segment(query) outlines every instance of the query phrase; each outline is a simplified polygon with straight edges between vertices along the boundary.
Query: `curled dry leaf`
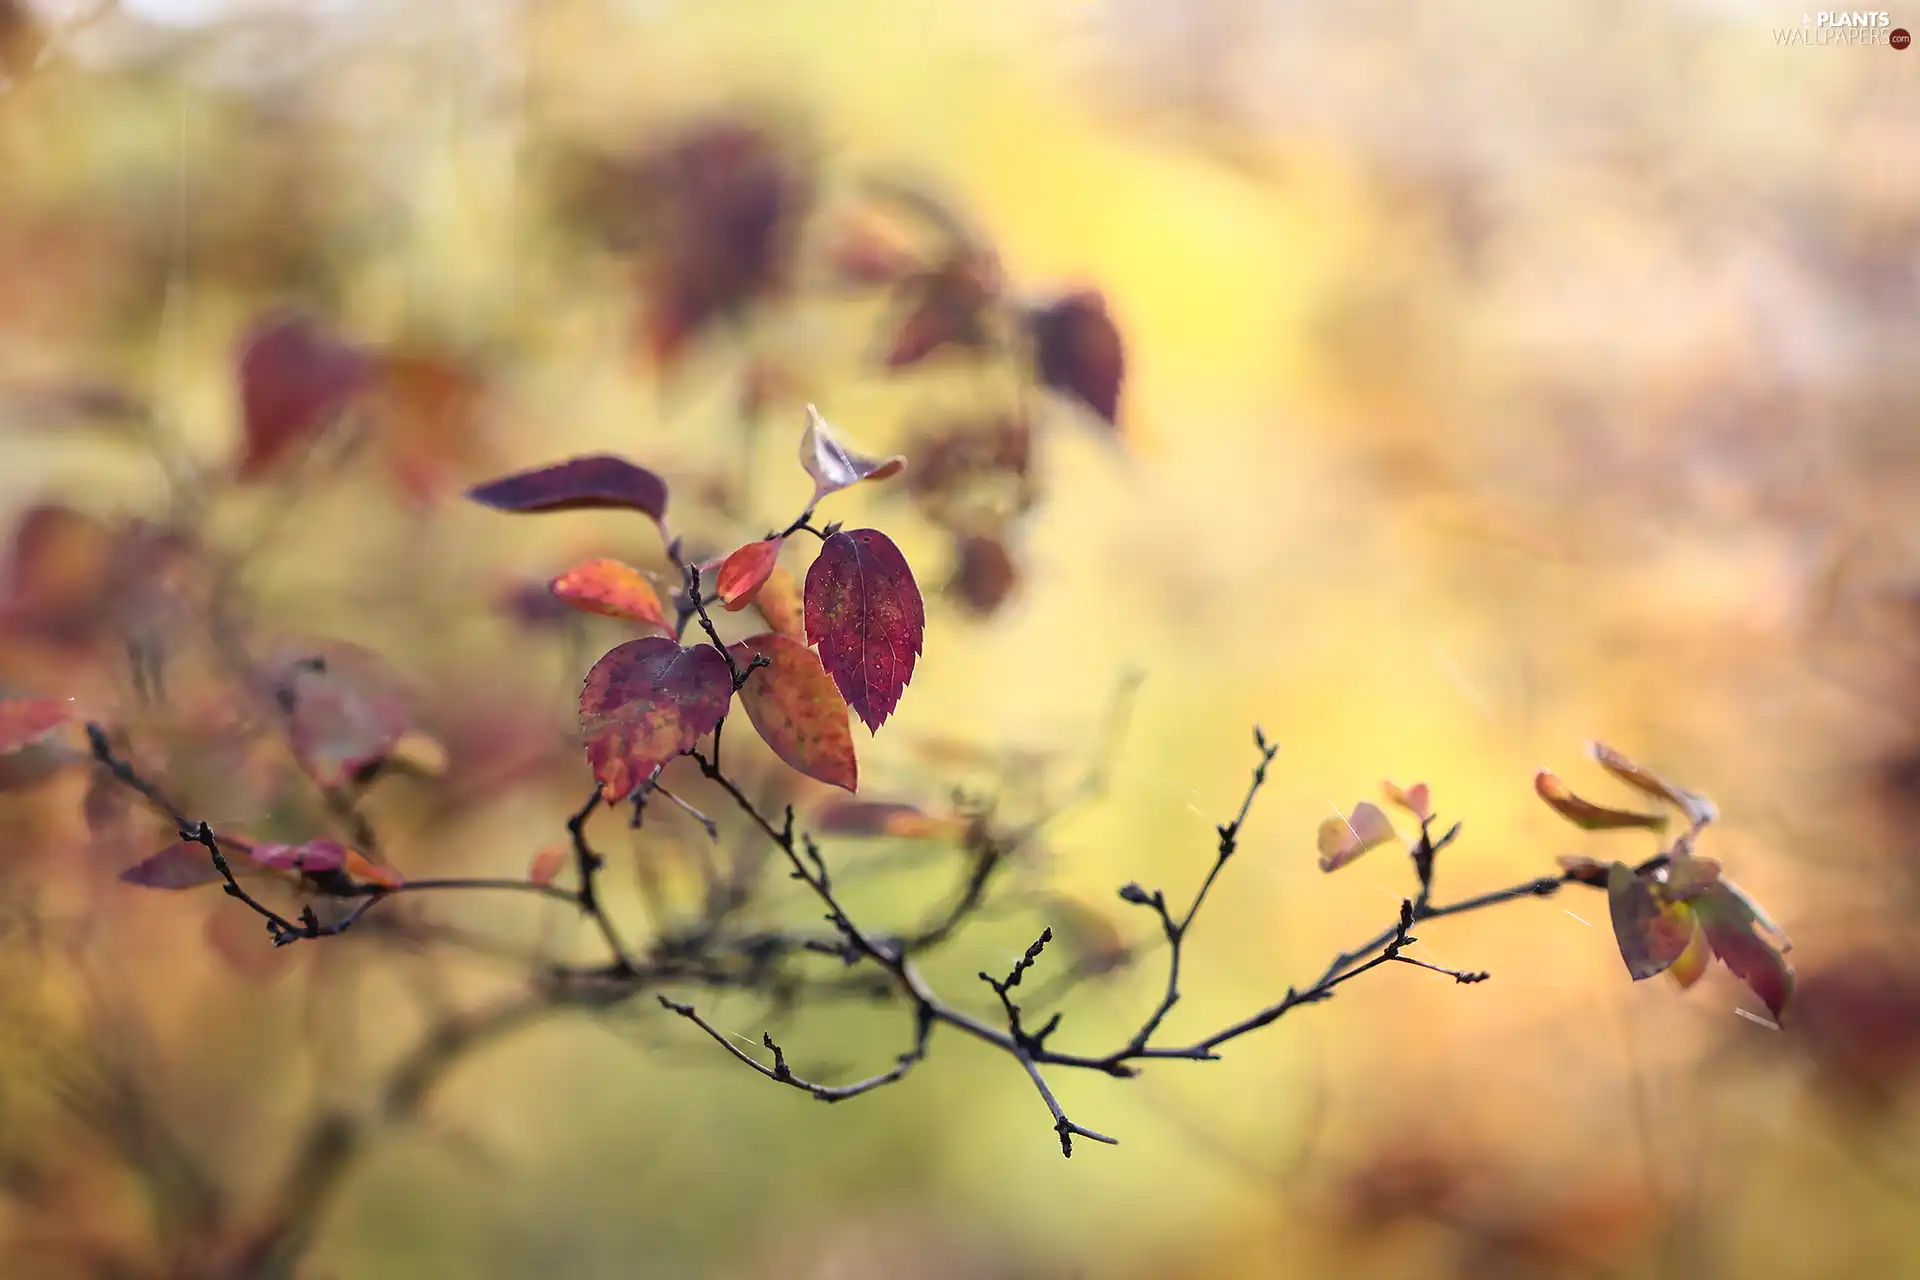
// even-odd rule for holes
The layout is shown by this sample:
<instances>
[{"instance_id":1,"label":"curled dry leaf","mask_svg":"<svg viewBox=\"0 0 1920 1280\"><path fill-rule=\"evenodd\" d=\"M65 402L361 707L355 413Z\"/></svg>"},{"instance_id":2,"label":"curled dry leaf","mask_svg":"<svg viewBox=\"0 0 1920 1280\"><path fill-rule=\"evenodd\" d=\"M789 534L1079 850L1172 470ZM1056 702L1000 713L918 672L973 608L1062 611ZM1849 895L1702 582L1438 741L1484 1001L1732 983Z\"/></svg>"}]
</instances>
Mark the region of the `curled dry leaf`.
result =
<instances>
[{"instance_id":1,"label":"curled dry leaf","mask_svg":"<svg viewBox=\"0 0 1920 1280\"><path fill-rule=\"evenodd\" d=\"M8 698L0 700L0 756L21 751L40 742L72 719L73 709L71 702L57 699Z\"/></svg>"},{"instance_id":2,"label":"curled dry leaf","mask_svg":"<svg viewBox=\"0 0 1920 1280\"><path fill-rule=\"evenodd\" d=\"M776 563L751 603L773 630L805 644L807 640L801 591L798 583L791 572Z\"/></svg>"},{"instance_id":3,"label":"curled dry leaf","mask_svg":"<svg viewBox=\"0 0 1920 1280\"><path fill-rule=\"evenodd\" d=\"M1718 818L1717 808L1706 795L1676 786L1636 764L1620 753L1597 741L1589 744L1589 751L1595 761L1621 781L1648 795L1675 806L1694 827L1704 825Z\"/></svg>"},{"instance_id":4,"label":"curled dry leaf","mask_svg":"<svg viewBox=\"0 0 1920 1280\"><path fill-rule=\"evenodd\" d=\"M727 611L739 611L752 603L767 582L777 564L784 537L775 537L745 544L726 557L719 567L714 588Z\"/></svg>"},{"instance_id":5,"label":"curled dry leaf","mask_svg":"<svg viewBox=\"0 0 1920 1280\"><path fill-rule=\"evenodd\" d=\"M1616 939L1629 973L1636 982L1669 969L1686 951L1695 929L1693 912L1686 904L1666 902L1652 876L1636 874L1626 863L1616 862L1611 865L1608 881L1609 908Z\"/></svg>"},{"instance_id":6,"label":"curled dry leaf","mask_svg":"<svg viewBox=\"0 0 1920 1280\"><path fill-rule=\"evenodd\" d=\"M370 381L373 367L365 354L332 336L305 317L278 314L257 322L242 338L237 368L245 446L237 470L241 480L255 479L317 435L345 409Z\"/></svg>"},{"instance_id":7,"label":"curled dry leaf","mask_svg":"<svg viewBox=\"0 0 1920 1280\"><path fill-rule=\"evenodd\" d=\"M758 734L788 766L819 781L851 791L857 790L857 767L847 705L815 654L798 641L771 631L730 646L737 666L744 671L755 658L766 658L768 665L753 671L739 691L739 698Z\"/></svg>"},{"instance_id":8,"label":"curled dry leaf","mask_svg":"<svg viewBox=\"0 0 1920 1280\"><path fill-rule=\"evenodd\" d=\"M603 656L589 672L580 699L580 719L587 757L606 800L617 804L633 794L658 768L689 749L723 720L732 696L732 681L724 655L708 644L685 647L666 637L647 637L620 645Z\"/></svg>"},{"instance_id":9,"label":"curled dry leaf","mask_svg":"<svg viewBox=\"0 0 1920 1280\"><path fill-rule=\"evenodd\" d=\"M597 509L630 510L647 515L657 522L664 521L668 496L666 482L652 471L614 455L582 456L551 466L521 472L473 487L466 495L475 502L507 513L539 513Z\"/></svg>"},{"instance_id":10,"label":"curled dry leaf","mask_svg":"<svg viewBox=\"0 0 1920 1280\"><path fill-rule=\"evenodd\" d=\"M616 559L602 557L586 560L555 577L549 586L554 598L578 610L638 623L665 631L670 630L661 600L648 580L639 570Z\"/></svg>"},{"instance_id":11,"label":"curled dry leaf","mask_svg":"<svg viewBox=\"0 0 1920 1280\"><path fill-rule=\"evenodd\" d=\"M882 459L874 459L852 451L810 403L806 406L807 424L800 446L799 456L802 466L815 481L814 502L825 496L866 480L883 480L899 473L906 466L906 458L897 455Z\"/></svg>"},{"instance_id":12,"label":"curled dry leaf","mask_svg":"<svg viewBox=\"0 0 1920 1280\"><path fill-rule=\"evenodd\" d=\"M1387 801L1410 812L1423 824L1433 817L1429 785L1423 782L1404 789L1390 781L1383 781L1382 786L1383 795Z\"/></svg>"},{"instance_id":13,"label":"curled dry leaf","mask_svg":"<svg viewBox=\"0 0 1920 1280\"><path fill-rule=\"evenodd\" d=\"M848 704L873 732L891 715L911 677L924 640L925 617L923 599L904 556L887 536L872 528L838 532L825 541L807 576L803 611L808 642L817 648L824 666Z\"/></svg>"},{"instance_id":14,"label":"curled dry leaf","mask_svg":"<svg viewBox=\"0 0 1920 1280\"><path fill-rule=\"evenodd\" d=\"M1117 426L1119 402L1125 370L1124 343L1108 312L1103 296L1095 290L1068 295L1028 313L1028 326L1033 345L1036 370L1043 384L1084 404L1111 426Z\"/></svg>"},{"instance_id":15,"label":"curled dry leaf","mask_svg":"<svg viewBox=\"0 0 1920 1280\"><path fill-rule=\"evenodd\" d=\"M1322 823L1318 831L1319 867L1324 872L1335 871L1349 864L1371 849L1396 838L1390 821L1378 807L1368 802L1359 802L1349 816L1329 818Z\"/></svg>"},{"instance_id":16,"label":"curled dry leaf","mask_svg":"<svg viewBox=\"0 0 1920 1280\"><path fill-rule=\"evenodd\" d=\"M827 802L814 811L813 826L819 834L851 836L884 836L900 838L943 838L956 837L964 833L967 824L956 817L931 815L911 804L839 799Z\"/></svg>"},{"instance_id":17,"label":"curled dry leaf","mask_svg":"<svg viewBox=\"0 0 1920 1280\"><path fill-rule=\"evenodd\" d=\"M539 850L530 861L527 873L528 882L536 885L545 886L553 884L565 864L567 851L559 845L550 845Z\"/></svg>"},{"instance_id":18,"label":"curled dry leaf","mask_svg":"<svg viewBox=\"0 0 1920 1280\"><path fill-rule=\"evenodd\" d=\"M1649 814L1613 809L1595 804L1576 795L1551 771L1543 769L1536 774L1535 789L1541 799L1568 821L1586 830L1602 830L1635 828L1659 831L1668 824L1665 815Z\"/></svg>"}]
</instances>

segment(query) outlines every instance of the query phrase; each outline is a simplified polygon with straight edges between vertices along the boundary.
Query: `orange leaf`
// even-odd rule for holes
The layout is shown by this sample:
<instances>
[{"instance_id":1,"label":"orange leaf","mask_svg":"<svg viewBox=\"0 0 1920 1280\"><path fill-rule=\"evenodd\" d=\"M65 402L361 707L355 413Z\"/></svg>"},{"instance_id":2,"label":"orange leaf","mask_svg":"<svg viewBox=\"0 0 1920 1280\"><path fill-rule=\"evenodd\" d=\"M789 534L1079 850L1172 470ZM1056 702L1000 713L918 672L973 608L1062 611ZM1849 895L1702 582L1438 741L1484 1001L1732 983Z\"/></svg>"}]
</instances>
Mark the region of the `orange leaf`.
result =
<instances>
[{"instance_id":1,"label":"orange leaf","mask_svg":"<svg viewBox=\"0 0 1920 1280\"><path fill-rule=\"evenodd\" d=\"M752 602L772 630L805 644L804 608L800 588L791 572L776 563Z\"/></svg>"},{"instance_id":2,"label":"orange leaf","mask_svg":"<svg viewBox=\"0 0 1920 1280\"><path fill-rule=\"evenodd\" d=\"M553 579L550 588L554 597L579 610L639 623L664 631L669 630L661 602L653 587L637 569L612 558L594 558L580 563Z\"/></svg>"},{"instance_id":3,"label":"orange leaf","mask_svg":"<svg viewBox=\"0 0 1920 1280\"><path fill-rule=\"evenodd\" d=\"M527 874L528 881L536 885L547 886L553 883L564 866L567 854L565 849L555 844L541 849L534 856L530 863Z\"/></svg>"},{"instance_id":4,"label":"orange leaf","mask_svg":"<svg viewBox=\"0 0 1920 1280\"><path fill-rule=\"evenodd\" d=\"M1729 881L1719 880L1693 903L1714 954L1763 1000L1776 1019L1782 1015L1795 987L1795 972L1782 953L1790 949L1792 944L1746 895Z\"/></svg>"},{"instance_id":5,"label":"orange leaf","mask_svg":"<svg viewBox=\"0 0 1920 1280\"><path fill-rule=\"evenodd\" d=\"M1571 792L1560 779L1549 770L1542 769L1536 774L1535 787L1537 794L1562 817L1585 830L1601 830L1631 828L1662 830L1667 824L1666 816L1658 814L1647 814L1607 808L1588 801Z\"/></svg>"},{"instance_id":6,"label":"orange leaf","mask_svg":"<svg viewBox=\"0 0 1920 1280\"><path fill-rule=\"evenodd\" d=\"M767 582L777 564L784 537L774 537L745 544L730 554L719 567L716 579L716 591L727 611L739 611L752 602Z\"/></svg>"},{"instance_id":7,"label":"orange leaf","mask_svg":"<svg viewBox=\"0 0 1920 1280\"><path fill-rule=\"evenodd\" d=\"M1319 865L1322 872L1331 872L1347 865L1371 849L1394 839L1395 833L1384 812L1370 802L1361 802L1355 806L1350 816L1329 818L1321 824L1318 834Z\"/></svg>"},{"instance_id":8,"label":"orange leaf","mask_svg":"<svg viewBox=\"0 0 1920 1280\"><path fill-rule=\"evenodd\" d=\"M1426 783L1416 783L1412 787L1403 789L1389 780L1382 783L1383 793L1388 802L1407 810L1423 823L1431 819L1430 789Z\"/></svg>"},{"instance_id":9,"label":"orange leaf","mask_svg":"<svg viewBox=\"0 0 1920 1280\"><path fill-rule=\"evenodd\" d=\"M392 867L373 862L357 850L347 847L345 851L341 869L355 882L374 885L388 889L398 889L404 882L400 874Z\"/></svg>"},{"instance_id":10,"label":"orange leaf","mask_svg":"<svg viewBox=\"0 0 1920 1280\"><path fill-rule=\"evenodd\" d=\"M857 768L847 704L817 656L799 642L771 631L730 646L737 665L743 670L757 657L765 657L770 665L753 672L739 691L740 700L756 730L781 759L795 769L815 779L851 791L856 790Z\"/></svg>"}]
</instances>

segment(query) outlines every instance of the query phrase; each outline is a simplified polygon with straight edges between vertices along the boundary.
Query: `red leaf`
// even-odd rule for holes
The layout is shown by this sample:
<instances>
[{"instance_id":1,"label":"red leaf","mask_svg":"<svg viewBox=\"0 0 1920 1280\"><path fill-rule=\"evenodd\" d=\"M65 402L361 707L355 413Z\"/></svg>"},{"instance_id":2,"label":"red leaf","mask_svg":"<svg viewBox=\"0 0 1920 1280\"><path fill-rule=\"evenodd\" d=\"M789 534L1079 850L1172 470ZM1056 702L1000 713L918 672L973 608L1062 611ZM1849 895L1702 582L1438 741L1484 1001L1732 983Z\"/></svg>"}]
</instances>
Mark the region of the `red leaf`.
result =
<instances>
[{"instance_id":1,"label":"red leaf","mask_svg":"<svg viewBox=\"0 0 1920 1280\"><path fill-rule=\"evenodd\" d=\"M740 700L759 735L788 766L819 781L851 791L856 790L857 766L846 703L826 674L819 659L801 643L778 633L765 633L730 646L737 664L743 671L757 655L769 659L769 666L753 671L740 690Z\"/></svg>"},{"instance_id":2,"label":"red leaf","mask_svg":"<svg viewBox=\"0 0 1920 1280\"><path fill-rule=\"evenodd\" d=\"M118 878L123 882L151 888L173 890L194 887L219 881L221 877L206 847L196 842L178 840L121 872Z\"/></svg>"},{"instance_id":3,"label":"red leaf","mask_svg":"<svg viewBox=\"0 0 1920 1280\"><path fill-rule=\"evenodd\" d=\"M663 606L651 583L636 569L612 558L596 558L582 562L553 579L549 587L553 597L579 610L653 626L664 631L668 629Z\"/></svg>"},{"instance_id":4,"label":"red leaf","mask_svg":"<svg viewBox=\"0 0 1920 1280\"><path fill-rule=\"evenodd\" d=\"M1107 312L1103 296L1095 291L1071 294L1029 314L1028 321L1033 339L1038 376L1046 386L1078 399L1110 424L1117 426L1118 407L1125 367L1122 337Z\"/></svg>"},{"instance_id":5,"label":"red leaf","mask_svg":"<svg viewBox=\"0 0 1920 1280\"><path fill-rule=\"evenodd\" d=\"M653 472L614 455L590 455L497 479L470 489L467 496L480 504L508 513L538 513L595 509L636 510L662 522L668 498L666 482Z\"/></svg>"},{"instance_id":6,"label":"red leaf","mask_svg":"<svg viewBox=\"0 0 1920 1280\"><path fill-rule=\"evenodd\" d=\"M754 601L776 567L784 538L777 537L748 543L732 552L720 566L716 579L716 591L727 611L739 611Z\"/></svg>"},{"instance_id":7,"label":"red leaf","mask_svg":"<svg viewBox=\"0 0 1920 1280\"><path fill-rule=\"evenodd\" d=\"M826 540L809 570L805 587L804 616L808 641L818 649L822 663L853 710L873 732L892 714L922 652L925 618L922 597L905 558L887 536L873 529L838 532Z\"/></svg>"},{"instance_id":8,"label":"red leaf","mask_svg":"<svg viewBox=\"0 0 1920 1280\"><path fill-rule=\"evenodd\" d=\"M371 364L361 352L329 335L303 316L277 316L260 321L245 335L237 363L245 444L238 471L240 479L252 480L271 468L282 457L310 440L340 413L370 380Z\"/></svg>"},{"instance_id":9,"label":"red leaf","mask_svg":"<svg viewBox=\"0 0 1920 1280\"><path fill-rule=\"evenodd\" d=\"M1655 883L1649 876L1637 875L1626 863L1614 862L1608 880L1610 914L1622 957L1634 981L1650 978L1672 966L1687 949L1694 933L1694 914L1686 904L1665 902L1657 893Z\"/></svg>"},{"instance_id":10,"label":"red leaf","mask_svg":"<svg viewBox=\"0 0 1920 1280\"><path fill-rule=\"evenodd\" d=\"M1692 903L1714 954L1763 1001L1776 1019L1782 1015L1794 989L1794 971L1781 953L1790 945L1758 908L1732 884L1720 879ZM1774 935L1770 941L1761 931Z\"/></svg>"},{"instance_id":11,"label":"red leaf","mask_svg":"<svg viewBox=\"0 0 1920 1280\"><path fill-rule=\"evenodd\" d=\"M753 605L772 629L805 644L806 640L803 606L800 589L792 574L782 566L776 564L753 600Z\"/></svg>"},{"instance_id":12,"label":"red leaf","mask_svg":"<svg viewBox=\"0 0 1920 1280\"><path fill-rule=\"evenodd\" d=\"M33 745L70 720L72 713L72 704L66 700L46 699L0 699L0 755L12 754Z\"/></svg>"},{"instance_id":13,"label":"red leaf","mask_svg":"<svg viewBox=\"0 0 1920 1280\"><path fill-rule=\"evenodd\" d=\"M905 467L906 459L897 455L882 459L876 459L852 452L812 404L805 408L808 422L800 447L800 462L816 483L814 502L827 495L866 480L883 480L899 473Z\"/></svg>"},{"instance_id":14,"label":"red leaf","mask_svg":"<svg viewBox=\"0 0 1920 1280\"><path fill-rule=\"evenodd\" d=\"M587 756L604 796L615 804L633 794L659 767L690 748L724 718L732 695L731 677L723 654L708 644L684 648L667 637L650 637L623 643L603 656L589 672L580 699L580 718Z\"/></svg>"}]
</instances>

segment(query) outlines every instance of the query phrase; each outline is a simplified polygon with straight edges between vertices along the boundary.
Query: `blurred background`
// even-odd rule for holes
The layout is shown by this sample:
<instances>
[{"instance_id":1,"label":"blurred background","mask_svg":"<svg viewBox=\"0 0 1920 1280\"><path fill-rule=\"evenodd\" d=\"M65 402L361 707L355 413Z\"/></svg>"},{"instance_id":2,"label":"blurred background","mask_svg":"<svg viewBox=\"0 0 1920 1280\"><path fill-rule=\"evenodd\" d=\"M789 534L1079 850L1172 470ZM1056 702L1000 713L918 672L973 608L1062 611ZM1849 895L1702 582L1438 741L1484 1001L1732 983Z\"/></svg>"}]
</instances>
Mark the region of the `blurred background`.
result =
<instances>
[{"instance_id":1,"label":"blurred background","mask_svg":"<svg viewBox=\"0 0 1920 1280\"><path fill-rule=\"evenodd\" d=\"M906 476L834 496L822 514L890 532L928 594L926 652L893 720L859 746L863 795L949 812L956 786L1014 816L1050 813L1104 760L1107 787L1021 850L988 907L926 966L953 1000L989 1013L976 970L1005 971L1043 922L1062 928L1059 1048L1123 1041L1161 990L1153 919L1114 897L1128 880L1190 895L1245 788L1255 722L1281 745L1273 776L1194 937L1170 1034L1190 1040L1273 1001L1391 921L1413 878L1390 849L1323 876L1314 831L1392 781L1425 781L1462 838L1440 858L1442 900L1553 873L1555 856L1649 857L1651 838L1571 829L1529 793L1537 767L1618 800L1584 751L1596 737L1719 802L1708 852L1794 937L1797 998L1779 1023L1722 967L1691 991L1626 979L1601 895L1579 889L1422 927L1415 955L1494 976L1474 988L1395 965L1232 1045L1222 1061L1052 1081L1072 1117L1121 1140L1062 1159L1042 1105L1013 1061L949 1035L904 1083L833 1108L756 1078L650 999L475 1034L412 1108L389 1107L392 1064L525 979L527 954L586 954L592 931L559 906L508 895L421 901L406 931L273 949L217 889L163 893L115 880L170 837L57 735L0 761L0 1269L10 1276L192 1276L264 1214L308 1211L298 1276L1884 1276L1917 1270L1920 846L1920 51L1791 39L1811 14L1758 0L1517 4L1148 0L701 0L0 0L0 511L7 533L0 681L7 695L75 699L198 816L291 840L340 832L250 718L221 646L350 645L382 661L432 759L364 796L385 857L405 874L521 876L592 784L572 736L579 678L632 628L554 609L544 582L584 555L618 555L671 583L652 529L621 512L507 518L461 500L466 485L580 452L621 452L670 479L674 528L704 557L786 524L810 492L793 455L810 401L866 452L907 454ZM798 1069L835 1081L882 1070L904 1046L897 1010L717 993L701 1009L748 1046L773 1028ZM698 909L706 835L672 813L597 827L613 909L635 938ZM1125 346L1118 406L1038 378L977 322L1065 300L1109 315ZM890 836L822 842L871 917L896 928L944 902L963 863L951 840ZM245 404L238 365L251 335L296 314L290 374ZM817 924L817 909L770 869L763 919ZM739 737L748 786L814 804ZM302 1167L331 1115L356 1117L355 1138ZM351 408L329 401L328 360L358 369Z\"/></svg>"}]
</instances>

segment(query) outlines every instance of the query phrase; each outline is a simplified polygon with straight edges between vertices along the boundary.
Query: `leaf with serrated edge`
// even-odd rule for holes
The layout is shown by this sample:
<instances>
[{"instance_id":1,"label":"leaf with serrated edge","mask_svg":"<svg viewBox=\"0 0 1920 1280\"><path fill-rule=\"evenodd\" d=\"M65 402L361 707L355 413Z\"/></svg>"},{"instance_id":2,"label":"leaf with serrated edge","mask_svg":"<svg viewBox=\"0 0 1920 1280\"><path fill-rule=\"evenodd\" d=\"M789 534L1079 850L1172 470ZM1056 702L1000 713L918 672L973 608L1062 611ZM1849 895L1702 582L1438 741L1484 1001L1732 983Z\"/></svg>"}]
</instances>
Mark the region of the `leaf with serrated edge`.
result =
<instances>
[{"instance_id":1,"label":"leaf with serrated edge","mask_svg":"<svg viewBox=\"0 0 1920 1280\"><path fill-rule=\"evenodd\" d=\"M1780 949L1755 929L1765 929L1778 936L1778 928L1770 925L1742 892L1722 879L1693 903L1714 954L1760 998L1776 1019L1782 1016L1795 986L1795 973Z\"/></svg>"},{"instance_id":2,"label":"leaf with serrated edge","mask_svg":"<svg viewBox=\"0 0 1920 1280\"><path fill-rule=\"evenodd\" d=\"M1540 798L1565 819L1586 830L1641 829L1659 831L1667 825L1667 817L1661 814L1648 814L1612 809L1592 803L1575 794L1551 771L1543 769L1536 774L1535 789Z\"/></svg>"},{"instance_id":3,"label":"leaf with serrated edge","mask_svg":"<svg viewBox=\"0 0 1920 1280\"><path fill-rule=\"evenodd\" d=\"M813 405L806 405L807 424L800 447L800 460L803 467L816 483L815 502L827 495L866 480L884 480L900 472L905 467L906 459L897 455L882 459L874 459L857 453L848 448Z\"/></svg>"},{"instance_id":4,"label":"leaf with serrated edge","mask_svg":"<svg viewBox=\"0 0 1920 1280\"><path fill-rule=\"evenodd\" d=\"M756 657L765 657L769 664L750 673L738 695L760 738L790 767L819 781L854 792L857 784L857 766L847 704L813 652L789 637L769 631L730 646L737 667L744 671Z\"/></svg>"},{"instance_id":5,"label":"leaf with serrated edge","mask_svg":"<svg viewBox=\"0 0 1920 1280\"><path fill-rule=\"evenodd\" d=\"M603 656L589 672L580 697L580 720L587 757L606 800L617 804L632 795L653 772L688 749L723 720L732 696L731 676L721 651L705 644L684 648L668 637L649 637L623 643Z\"/></svg>"},{"instance_id":6,"label":"leaf with serrated edge","mask_svg":"<svg viewBox=\"0 0 1920 1280\"><path fill-rule=\"evenodd\" d=\"M922 598L907 561L887 535L871 529L838 532L825 541L807 576L803 608L807 639L818 651L823 665L855 714L874 732L891 715L910 680L924 640L925 614Z\"/></svg>"}]
</instances>

